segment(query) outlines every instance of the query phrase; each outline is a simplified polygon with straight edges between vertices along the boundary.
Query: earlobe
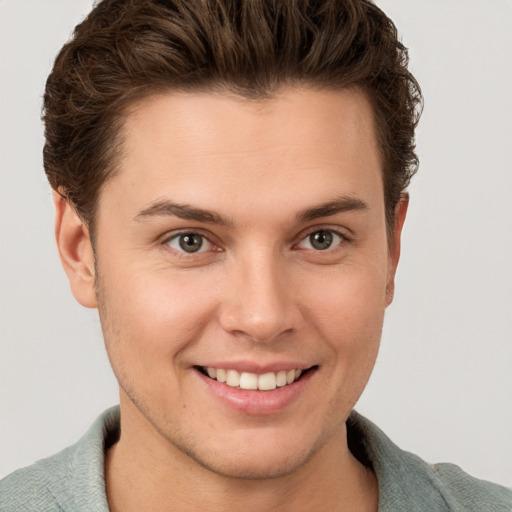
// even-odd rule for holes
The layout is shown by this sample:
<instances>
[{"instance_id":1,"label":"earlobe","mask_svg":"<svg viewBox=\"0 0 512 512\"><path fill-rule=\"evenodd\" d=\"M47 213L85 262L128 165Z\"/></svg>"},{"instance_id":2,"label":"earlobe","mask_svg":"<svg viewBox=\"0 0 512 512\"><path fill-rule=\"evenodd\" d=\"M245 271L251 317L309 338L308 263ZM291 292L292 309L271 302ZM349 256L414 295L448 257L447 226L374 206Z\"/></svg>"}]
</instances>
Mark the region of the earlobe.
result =
<instances>
[{"instance_id":1,"label":"earlobe","mask_svg":"<svg viewBox=\"0 0 512 512\"><path fill-rule=\"evenodd\" d=\"M55 226L55 235L61 262L67 275L73 295L79 303L86 307L97 308L97 301L95 289L95 275L94 254L88 230L84 223L77 214L67 198L54 190L53 196L56 211Z\"/></svg>"},{"instance_id":2,"label":"earlobe","mask_svg":"<svg viewBox=\"0 0 512 512\"><path fill-rule=\"evenodd\" d=\"M407 192L403 192L398 203L395 208L394 223L392 237L389 249L389 260L388 279L386 289L386 306L389 306L393 300L395 285L395 277L398 264L400 258L401 246L401 235L408 208L409 200L409 195Z\"/></svg>"}]
</instances>

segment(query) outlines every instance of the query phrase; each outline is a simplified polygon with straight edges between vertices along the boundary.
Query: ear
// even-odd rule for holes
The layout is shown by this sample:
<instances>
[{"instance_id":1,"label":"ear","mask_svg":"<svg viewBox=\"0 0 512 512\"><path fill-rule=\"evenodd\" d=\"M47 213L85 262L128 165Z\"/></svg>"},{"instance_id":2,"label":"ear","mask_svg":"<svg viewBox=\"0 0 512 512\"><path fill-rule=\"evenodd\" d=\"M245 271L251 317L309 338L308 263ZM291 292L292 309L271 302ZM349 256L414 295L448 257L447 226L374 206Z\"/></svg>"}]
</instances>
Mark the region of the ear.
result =
<instances>
[{"instance_id":1,"label":"ear","mask_svg":"<svg viewBox=\"0 0 512 512\"><path fill-rule=\"evenodd\" d=\"M409 201L409 193L403 192L399 201L395 208L394 225L389 250L389 256L388 279L386 287L386 306L389 306L393 300L395 287L395 277L401 250L401 235L407 212Z\"/></svg>"},{"instance_id":2,"label":"ear","mask_svg":"<svg viewBox=\"0 0 512 512\"><path fill-rule=\"evenodd\" d=\"M57 191L53 191L53 198L56 210L55 233L60 259L68 278L72 293L79 303L86 307L97 308L97 301L94 283L95 277L94 254L87 227L79 217L68 200Z\"/></svg>"}]
</instances>

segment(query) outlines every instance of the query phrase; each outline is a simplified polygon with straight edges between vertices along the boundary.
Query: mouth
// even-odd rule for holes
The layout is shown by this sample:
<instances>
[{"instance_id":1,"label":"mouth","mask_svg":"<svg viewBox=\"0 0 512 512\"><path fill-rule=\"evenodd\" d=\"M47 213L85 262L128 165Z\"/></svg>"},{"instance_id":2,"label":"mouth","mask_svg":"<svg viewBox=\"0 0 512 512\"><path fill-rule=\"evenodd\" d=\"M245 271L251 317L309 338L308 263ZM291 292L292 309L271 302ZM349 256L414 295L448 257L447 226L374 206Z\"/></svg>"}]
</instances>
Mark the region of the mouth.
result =
<instances>
[{"instance_id":1,"label":"mouth","mask_svg":"<svg viewBox=\"0 0 512 512\"><path fill-rule=\"evenodd\" d=\"M201 366L194 367L201 373L211 379L224 384L230 387L246 390L261 391L271 391L277 388L283 388L298 381L308 373L316 368L316 365L306 369L300 369L280 370L276 372L268 372L263 374L259 374L248 372L240 372L236 370Z\"/></svg>"}]
</instances>

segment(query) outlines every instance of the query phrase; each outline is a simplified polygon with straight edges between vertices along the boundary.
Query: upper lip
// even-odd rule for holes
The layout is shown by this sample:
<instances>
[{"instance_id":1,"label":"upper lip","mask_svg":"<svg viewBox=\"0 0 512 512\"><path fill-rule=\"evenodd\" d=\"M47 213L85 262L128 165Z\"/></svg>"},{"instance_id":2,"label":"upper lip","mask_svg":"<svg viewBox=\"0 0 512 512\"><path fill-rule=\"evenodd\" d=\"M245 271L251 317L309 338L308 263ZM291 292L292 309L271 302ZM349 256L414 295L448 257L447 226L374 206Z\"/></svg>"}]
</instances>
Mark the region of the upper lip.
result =
<instances>
[{"instance_id":1,"label":"upper lip","mask_svg":"<svg viewBox=\"0 0 512 512\"><path fill-rule=\"evenodd\" d=\"M294 369L306 370L316 365L302 362L279 361L268 363L258 363L254 361L217 361L196 365L196 366L230 370L235 370L240 373L244 372L258 374L262 374L284 370L288 371Z\"/></svg>"}]
</instances>

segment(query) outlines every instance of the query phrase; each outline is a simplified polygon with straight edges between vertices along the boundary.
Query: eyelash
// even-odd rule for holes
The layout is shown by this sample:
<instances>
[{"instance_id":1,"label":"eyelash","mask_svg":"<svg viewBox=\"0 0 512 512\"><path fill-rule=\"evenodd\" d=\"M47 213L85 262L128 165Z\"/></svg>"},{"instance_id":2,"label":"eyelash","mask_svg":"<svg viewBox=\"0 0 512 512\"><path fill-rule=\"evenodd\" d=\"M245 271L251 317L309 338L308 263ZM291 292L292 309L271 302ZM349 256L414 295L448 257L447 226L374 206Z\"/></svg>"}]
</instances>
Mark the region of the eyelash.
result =
<instances>
[{"instance_id":1,"label":"eyelash","mask_svg":"<svg viewBox=\"0 0 512 512\"><path fill-rule=\"evenodd\" d=\"M183 237L187 235L196 236L202 240L200 248L202 248L205 241L210 244L215 248L213 252L221 252L223 249L218 248L216 244L212 242L210 238L198 230L185 230L178 232L166 237L162 244L163 245L169 247L173 252L181 257L189 257L198 254L202 254L207 251L188 252L184 250L180 250L171 246L171 242L175 240L179 242L180 237Z\"/></svg>"},{"instance_id":2,"label":"eyelash","mask_svg":"<svg viewBox=\"0 0 512 512\"><path fill-rule=\"evenodd\" d=\"M172 247L170 243L175 240L179 242L180 237L187 235L199 236L202 241L200 249L202 249L205 241L214 247L214 252L221 252L224 250L219 247L205 234L204 234L199 230L183 230L166 237L161 244L170 248L173 252L181 257L189 257L207 252L209 250L201 250L194 252L189 252ZM302 243L308 240L313 235L322 232L329 233L340 239L338 243L335 243L333 247L330 246L325 249L316 249L310 248L305 250L310 250L316 253L327 253L337 249L340 246L350 242L350 238L344 233L339 230L328 227L315 227L301 234L298 242L293 244L293 248L297 248Z\"/></svg>"},{"instance_id":3,"label":"eyelash","mask_svg":"<svg viewBox=\"0 0 512 512\"><path fill-rule=\"evenodd\" d=\"M335 229L327 228L315 228L314 230L310 231L304 236L300 240L294 247L296 247L305 242L309 240L311 243L311 237L316 234L323 233L327 233L334 236L332 241L332 245L324 249L318 249L310 248L309 250L320 253L324 252L329 252L335 250L341 245L348 241L348 237L343 233ZM339 242L335 244L334 240L335 236L339 238Z\"/></svg>"}]
</instances>

